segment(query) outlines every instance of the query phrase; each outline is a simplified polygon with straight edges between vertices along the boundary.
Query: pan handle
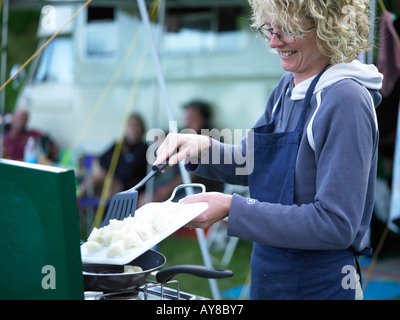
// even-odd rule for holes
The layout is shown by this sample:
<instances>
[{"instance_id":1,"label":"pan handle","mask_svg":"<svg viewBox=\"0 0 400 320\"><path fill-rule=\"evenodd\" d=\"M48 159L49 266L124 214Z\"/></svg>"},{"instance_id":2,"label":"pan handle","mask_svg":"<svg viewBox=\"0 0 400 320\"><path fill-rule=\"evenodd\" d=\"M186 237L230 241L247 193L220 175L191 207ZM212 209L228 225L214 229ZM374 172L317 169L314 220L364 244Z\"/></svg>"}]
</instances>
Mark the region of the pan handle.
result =
<instances>
[{"instance_id":1,"label":"pan handle","mask_svg":"<svg viewBox=\"0 0 400 320\"><path fill-rule=\"evenodd\" d=\"M165 202L171 202L175 196L176 192L180 189L190 187L198 187L202 189L202 193L204 193L206 190L205 186L203 184L197 183L189 183L187 184L182 184L177 186L173 191L171 197Z\"/></svg>"},{"instance_id":2,"label":"pan handle","mask_svg":"<svg viewBox=\"0 0 400 320\"><path fill-rule=\"evenodd\" d=\"M177 266L169 267L156 273L156 279L158 283L165 283L172 279L175 275L180 274L189 274L200 277L204 278L215 279L225 278L233 276L233 271L214 268L204 266L196 265L179 265Z\"/></svg>"}]
</instances>

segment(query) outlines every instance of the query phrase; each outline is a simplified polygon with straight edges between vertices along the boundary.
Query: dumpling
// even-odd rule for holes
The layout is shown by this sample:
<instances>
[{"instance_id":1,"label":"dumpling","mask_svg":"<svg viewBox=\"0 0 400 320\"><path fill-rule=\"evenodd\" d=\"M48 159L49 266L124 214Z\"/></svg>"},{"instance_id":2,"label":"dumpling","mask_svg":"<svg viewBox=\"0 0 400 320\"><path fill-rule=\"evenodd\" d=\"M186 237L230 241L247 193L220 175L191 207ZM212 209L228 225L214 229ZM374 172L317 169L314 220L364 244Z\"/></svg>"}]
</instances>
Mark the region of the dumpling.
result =
<instances>
[{"instance_id":1,"label":"dumpling","mask_svg":"<svg viewBox=\"0 0 400 320\"><path fill-rule=\"evenodd\" d=\"M136 266L126 265L124 267L124 273L135 273L142 272L143 270L140 266Z\"/></svg>"},{"instance_id":2,"label":"dumpling","mask_svg":"<svg viewBox=\"0 0 400 320\"><path fill-rule=\"evenodd\" d=\"M96 241L87 241L84 245L90 254L100 251L103 247L102 244Z\"/></svg>"},{"instance_id":3,"label":"dumpling","mask_svg":"<svg viewBox=\"0 0 400 320\"><path fill-rule=\"evenodd\" d=\"M126 233L125 238L125 247L127 248L136 247L140 247L143 243L143 241L139 236L136 230L134 229L133 229Z\"/></svg>"},{"instance_id":4,"label":"dumpling","mask_svg":"<svg viewBox=\"0 0 400 320\"><path fill-rule=\"evenodd\" d=\"M125 252L125 240L119 240L117 241L112 243L109 247L107 251L107 257L111 258L112 257L123 255Z\"/></svg>"},{"instance_id":5,"label":"dumpling","mask_svg":"<svg viewBox=\"0 0 400 320\"><path fill-rule=\"evenodd\" d=\"M171 218L169 214L164 212L162 212L157 214L156 214L153 222L153 226L155 230L159 232L163 232L168 229L169 226L171 222Z\"/></svg>"},{"instance_id":6,"label":"dumpling","mask_svg":"<svg viewBox=\"0 0 400 320\"><path fill-rule=\"evenodd\" d=\"M114 230L112 233L111 244L117 241L121 240L125 238L125 231L123 230Z\"/></svg>"},{"instance_id":7,"label":"dumpling","mask_svg":"<svg viewBox=\"0 0 400 320\"><path fill-rule=\"evenodd\" d=\"M125 224L125 222L124 220L112 219L111 219L108 226L110 230L118 230L122 228Z\"/></svg>"},{"instance_id":8,"label":"dumpling","mask_svg":"<svg viewBox=\"0 0 400 320\"><path fill-rule=\"evenodd\" d=\"M138 224L136 229L137 233L143 241L149 240L152 236L153 236L154 232L153 226L149 223L142 221L142 222Z\"/></svg>"},{"instance_id":9,"label":"dumpling","mask_svg":"<svg viewBox=\"0 0 400 320\"><path fill-rule=\"evenodd\" d=\"M102 237L104 245L107 246L109 246L111 243L113 236L116 231L114 230L108 230L104 232Z\"/></svg>"},{"instance_id":10,"label":"dumpling","mask_svg":"<svg viewBox=\"0 0 400 320\"><path fill-rule=\"evenodd\" d=\"M102 236L103 236L104 229L102 228L99 229L95 227L90 234L87 240L90 241L95 241L101 243L103 242Z\"/></svg>"}]
</instances>

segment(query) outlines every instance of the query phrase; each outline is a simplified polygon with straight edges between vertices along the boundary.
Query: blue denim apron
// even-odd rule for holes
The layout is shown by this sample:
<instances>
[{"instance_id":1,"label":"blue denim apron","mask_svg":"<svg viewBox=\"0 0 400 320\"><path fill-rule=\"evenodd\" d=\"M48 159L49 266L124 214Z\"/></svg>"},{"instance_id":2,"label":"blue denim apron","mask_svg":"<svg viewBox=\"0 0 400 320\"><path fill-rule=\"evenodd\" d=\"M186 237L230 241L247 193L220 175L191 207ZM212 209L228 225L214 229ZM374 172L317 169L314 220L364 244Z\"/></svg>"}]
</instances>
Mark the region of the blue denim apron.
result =
<instances>
[{"instance_id":1,"label":"blue denim apron","mask_svg":"<svg viewBox=\"0 0 400 320\"><path fill-rule=\"evenodd\" d=\"M342 268L347 265L354 266L354 253L350 250L304 250L272 247L264 244L254 243L251 260L251 280L250 299L355 299L355 290L343 288L342 281L345 274L342 273ZM271 122L265 125L254 128L254 169L249 178L250 197L263 202L279 203L285 205L292 205L294 200L294 183L296 158L312 95L315 87L324 70L316 76L307 91L298 121L294 131L273 133L275 116L281 107L283 95L281 97L273 113Z\"/></svg>"}]
</instances>

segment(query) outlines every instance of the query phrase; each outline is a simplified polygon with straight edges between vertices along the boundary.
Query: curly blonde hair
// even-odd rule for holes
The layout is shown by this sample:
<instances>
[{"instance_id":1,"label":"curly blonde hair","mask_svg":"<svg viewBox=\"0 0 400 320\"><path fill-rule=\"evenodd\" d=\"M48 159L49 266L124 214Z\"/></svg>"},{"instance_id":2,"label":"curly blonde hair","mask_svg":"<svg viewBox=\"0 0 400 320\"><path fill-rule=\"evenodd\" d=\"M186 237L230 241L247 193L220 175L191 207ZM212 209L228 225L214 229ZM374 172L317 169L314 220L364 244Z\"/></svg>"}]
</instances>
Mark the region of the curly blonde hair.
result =
<instances>
[{"instance_id":1,"label":"curly blonde hair","mask_svg":"<svg viewBox=\"0 0 400 320\"><path fill-rule=\"evenodd\" d=\"M357 58L361 51L367 50L371 47L368 40L370 23L369 16L369 12L370 0L248 0L252 10L252 27L256 28L265 23L265 19L268 15L272 25L279 24L284 32L294 37L299 38L303 37L309 31L303 28L304 21L308 21L317 29L317 45L322 54L329 58L331 64L350 62Z\"/></svg>"}]
</instances>

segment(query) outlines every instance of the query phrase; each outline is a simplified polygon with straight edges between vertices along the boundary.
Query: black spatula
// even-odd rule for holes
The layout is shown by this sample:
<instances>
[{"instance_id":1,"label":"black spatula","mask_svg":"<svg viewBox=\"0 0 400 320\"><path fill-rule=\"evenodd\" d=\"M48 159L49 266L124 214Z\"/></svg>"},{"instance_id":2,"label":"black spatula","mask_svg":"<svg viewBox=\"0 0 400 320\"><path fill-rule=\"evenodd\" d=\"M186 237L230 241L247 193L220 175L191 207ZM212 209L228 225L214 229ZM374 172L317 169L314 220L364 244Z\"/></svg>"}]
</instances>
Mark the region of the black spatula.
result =
<instances>
[{"instance_id":1,"label":"black spatula","mask_svg":"<svg viewBox=\"0 0 400 320\"><path fill-rule=\"evenodd\" d=\"M153 165L151 172L136 185L130 189L116 194L112 197L107 213L103 221L101 226L107 225L111 219L116 219L121 220L130 215L136 210L137 203L138 197L138 189L140 188L157 173L162 171L167 165L168 161L165 163L157 166Z\"/></svg>"}]
</instances>

